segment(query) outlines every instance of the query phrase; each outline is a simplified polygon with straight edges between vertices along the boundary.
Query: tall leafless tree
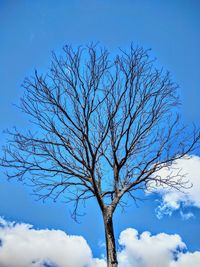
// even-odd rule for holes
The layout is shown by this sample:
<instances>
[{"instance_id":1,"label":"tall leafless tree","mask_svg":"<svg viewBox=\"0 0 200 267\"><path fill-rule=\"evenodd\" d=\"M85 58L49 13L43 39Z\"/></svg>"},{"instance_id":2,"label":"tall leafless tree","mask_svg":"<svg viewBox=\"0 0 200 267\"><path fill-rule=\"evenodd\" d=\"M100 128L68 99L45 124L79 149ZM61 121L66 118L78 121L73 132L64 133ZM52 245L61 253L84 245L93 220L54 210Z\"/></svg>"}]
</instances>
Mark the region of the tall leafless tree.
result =
<instances>
[{"instance_id":1,"label":"tall leafless tree","mask_svg":"<svg viewBox=\"0 0 200 267\"><path fill-rule=\"evenodd\" d=\"M70 201L74 201L75 205L73 214L76 219L79 203L92 197L96 199L101 210L105 227L105 234L107 253L107 267L117 267L117 261L113 223L113 214L118 205L124 205L124 197L129 196L135 200L137 189L145 190L153 186L166 186L180 190L185 187L185 181L177 170L177 177L160 177L157 172L165 167L170 166L175 160L179 159L192 152L199 139L199 132L194 129L190 135L180 123L180 117L177 112L179 104L177 93L177 85L172 82L169 73L156 69L148 51L140 47L134 48L132 45L128 51L119 50L119 54L115 56L109 53L106 49L91 45L74 49L68 45L64 47L63 56L58 57L53 53L51 69L44 75L39 75L36 71L32 78L26 78L23 85L24 89L24 95L21 100L20 109L31 117L31 122L36 125L37 132L29 131L7 131L11 137L9 143L4 149L4 155L1 164L8 169L7 178L16 177L20 180L28 179L35 188L35 192L42 198L50 198L56 199L63 195Z\"/></svg>"}]
</instances>

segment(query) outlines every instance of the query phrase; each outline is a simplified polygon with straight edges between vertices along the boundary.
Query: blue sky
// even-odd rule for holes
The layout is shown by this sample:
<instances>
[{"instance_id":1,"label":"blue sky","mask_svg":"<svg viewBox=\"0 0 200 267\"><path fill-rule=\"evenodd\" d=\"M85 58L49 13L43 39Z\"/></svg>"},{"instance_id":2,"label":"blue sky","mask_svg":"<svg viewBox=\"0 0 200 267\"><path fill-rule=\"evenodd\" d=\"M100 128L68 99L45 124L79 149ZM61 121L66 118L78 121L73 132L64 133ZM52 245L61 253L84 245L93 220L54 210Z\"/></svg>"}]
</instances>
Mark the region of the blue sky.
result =
<instances>
[{"instance_id":1,"label":"blue sky","mask_svg":"<svg viewBox=\"0 0 200 267\"><path fill-rule=\"evenodd\" d=\"M180 94L182 98L182 112L183 120L188 123L194 122L199 125L200 73L200 18L199 14L200 4L199 0L165 1L133 1L102 1L93 0L77 1L20 1L0 0L0 82L1 97L0 102L0 145L5 144L6 139L2 132L6 128L17 126L24 128L29 128L24 117L12 104L17 103L22 92L21 84L24 78L32 73L35 68L41 71L45 71L49 65L51 56L51 50L55 50L58 54L65 44L80 45L93 41L97 41L115 51L118 47L127 48L131 42L152 49L152 56L158 58L158 64L171 71L173 79L180 85ZM4 216L8 220L14 220L32 224L37 228L54 228L63 230L70 234L80 235L84 236L91 247L94 255L99 257L103 250L100 245L104 239L103 227L98 208L95 203L89 201L86 209L87 215L81 218L81 224L74 223L69 214L69 207L62 203L52 203L48 200L46 203L36 202L34 197L31 193L30 189L14 181L8 183L2 170L0 185L0 216ZM151 196L146 201L138 203L139 207L133 205L124 213L117 212L115 217L116 225L116 236L119 236L120 232L128 227L132 227L141 232L147 230L154 234L162 232L170 234L176 233L181 236L190 251L200 250L199 241L197 235L200 225L200 209L196 207L186 207L187 212L191 212L195 215L188 220L182 219L179 208L170 216L165 216L161 219L157 219L155 211L158 203L155 197ZM198 150L195 155L200 156Z\"/></svg>"}]
</instances>

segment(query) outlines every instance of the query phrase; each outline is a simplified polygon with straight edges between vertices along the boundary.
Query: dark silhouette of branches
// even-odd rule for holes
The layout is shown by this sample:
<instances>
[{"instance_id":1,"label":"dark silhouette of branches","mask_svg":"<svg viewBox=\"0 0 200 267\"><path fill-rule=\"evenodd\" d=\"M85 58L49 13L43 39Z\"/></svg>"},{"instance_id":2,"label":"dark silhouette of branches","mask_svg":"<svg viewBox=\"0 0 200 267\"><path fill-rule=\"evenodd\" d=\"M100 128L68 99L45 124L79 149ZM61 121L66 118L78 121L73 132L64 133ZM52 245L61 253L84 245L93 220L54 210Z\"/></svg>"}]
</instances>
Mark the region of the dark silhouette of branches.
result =
<instances>
[{"instance_id":1,"label":"dark silhouette of branches","mask_svg":"<svg viewBox=\"0 0 200 267\"><path fill-rule=\"evenodd\" d=\"M147 190L152 186L167 186L181 190L187 186L183 178L177 169L177 177L168 176L164 178L157 175L158 171L190 153L194 150L199 138L199 131L194 128L188 135L188 131L180 122L180 116L178 112L179 100L177 93L177 85L172 82L169 73L155 68L147 50L139 47L135 48L131 46L129 51L120 50L119 54L114 57L106 49L93 45L85 47L80 47L75 50L70 46L64 46L64 56L58 57L53 53L51 69L44 76L35 71L33 77L24 79L24 95L21 101L21 110L30 116L31 121L38 129L37 133L14 130L8 132L11 140L4 149L4 157L1 164L8 169L7 178L28 179L35 188L35 193L42 199L51 197L55 200L62 195L69 201L75 201L73 216L76 218L79 202L83 202L89 198L94 197L98 203L104 218L107 246L108 266L117 266L112 216L118 204L123 204L123 195L128 195L135 200L137 188Z\"/></svg>"}]
</instances>

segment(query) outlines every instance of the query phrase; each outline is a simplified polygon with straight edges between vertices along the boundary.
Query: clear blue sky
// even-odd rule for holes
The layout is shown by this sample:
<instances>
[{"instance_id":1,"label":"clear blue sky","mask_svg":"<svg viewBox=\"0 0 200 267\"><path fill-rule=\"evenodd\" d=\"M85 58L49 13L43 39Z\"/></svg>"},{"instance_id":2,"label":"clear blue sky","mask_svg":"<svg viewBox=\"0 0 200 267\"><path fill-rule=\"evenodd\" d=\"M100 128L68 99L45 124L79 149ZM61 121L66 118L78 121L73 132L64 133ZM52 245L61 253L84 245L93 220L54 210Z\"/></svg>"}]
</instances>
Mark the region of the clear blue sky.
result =
<instances>
[{"instance_id":1,"label":"clear blue sky","mask_svg":"<svg viewBox=\"0 0 200 267\"><path fill-rule=\"evenodd\" d=\"M28 128L23 117L12 104L17 103L22 92L21 84L24 78L32 73L35 68L41 71L45 71L49 65L52 49L59 53L63 45L68 44L76 45L85 44L91 41L98 41L112 50L118 47L126 47L132 42L152 49L152 55L158 58L158 63L170 71L175 80L180 86L180 92L182 97L183 107L182 111L184 120L189 123L193 121L199 125L200 108L199 110L200 93L200 1L191 0L157 1L112 0L56 1L47 0L23 1L0 0L0 88L1 92L0 105L0 144L5 144L5 137L1 132L6 128L16 126ZM66 205L62 203L45 203L35 202L34 196L30 195L30 190L18 183L6 181L5 176L1 171L0 190L0 215L7 219L32 223L36 227L42 228L46 227L64 229L67 233L83 235L91 246L95 255L99 256L102 251L96 244L104 239L103 228L96 205L92 202L88 202L87 215L81 218L81 224L77 224L71 219ZM133 205L124 214L116 213L116 235L120 233L123 228L134 227L141 231L148 230L154 233L163 232L180 234L191 250L200 250L199 240L196 236L200 226L200 208L190 208L196 216L188 221L182 220L178 211L171 216L158 220L154 211L157 204L153 196L151 199L139 204L139 208Z\"/></svg>"}]
</instances>

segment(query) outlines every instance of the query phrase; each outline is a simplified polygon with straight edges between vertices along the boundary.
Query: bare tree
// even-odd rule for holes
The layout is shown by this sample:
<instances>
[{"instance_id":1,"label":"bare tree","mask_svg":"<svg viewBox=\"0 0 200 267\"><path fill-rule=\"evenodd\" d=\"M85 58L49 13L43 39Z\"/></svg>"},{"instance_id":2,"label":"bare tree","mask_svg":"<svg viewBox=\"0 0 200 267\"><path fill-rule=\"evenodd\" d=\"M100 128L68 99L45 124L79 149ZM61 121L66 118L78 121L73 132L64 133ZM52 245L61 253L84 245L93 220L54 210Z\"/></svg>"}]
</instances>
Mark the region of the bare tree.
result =
<instances>
[{"instance_id":1,"label":"bare tree","mask_svg":"<svg viewBox=\"0 0 200 267\"><path fill-rule=\"evenodd\" d=\"M31 182L40 198L44 199L50 197L54 199L64 195L70 201L74 201L74 217L76 219L79 203L93 197L97 200L104 220L107 252L107 267L117 267L117 261L113 223L113 214L118 205L125 205L126 196L136 199L138 189L146 190L153 186L166 186L180 190L186 186L184 179L177 170L177 177L160 177L157 172L165 167L170 166L174 161L183 157L192 152L200 137L195 127L190 135L181 124L178 113L179 100L177 94L177 85L172 82L169 73L156 69L147 51L142 48L131 46L128 52L120 50L118 55L114 56L105 49L91 45L74 49L69 46L65 46L63 56L58 57L53 53L51 69L44 75L39 75L36 71L32 78L26 78L23 85L25 90L20 106L21 110L31 117L31 122L36 125L37 132L31 131L7 131L11 138L4 150L4 155L1 164L8 169L7 178L26 179Z\"/></svg>"}]
</instances>

